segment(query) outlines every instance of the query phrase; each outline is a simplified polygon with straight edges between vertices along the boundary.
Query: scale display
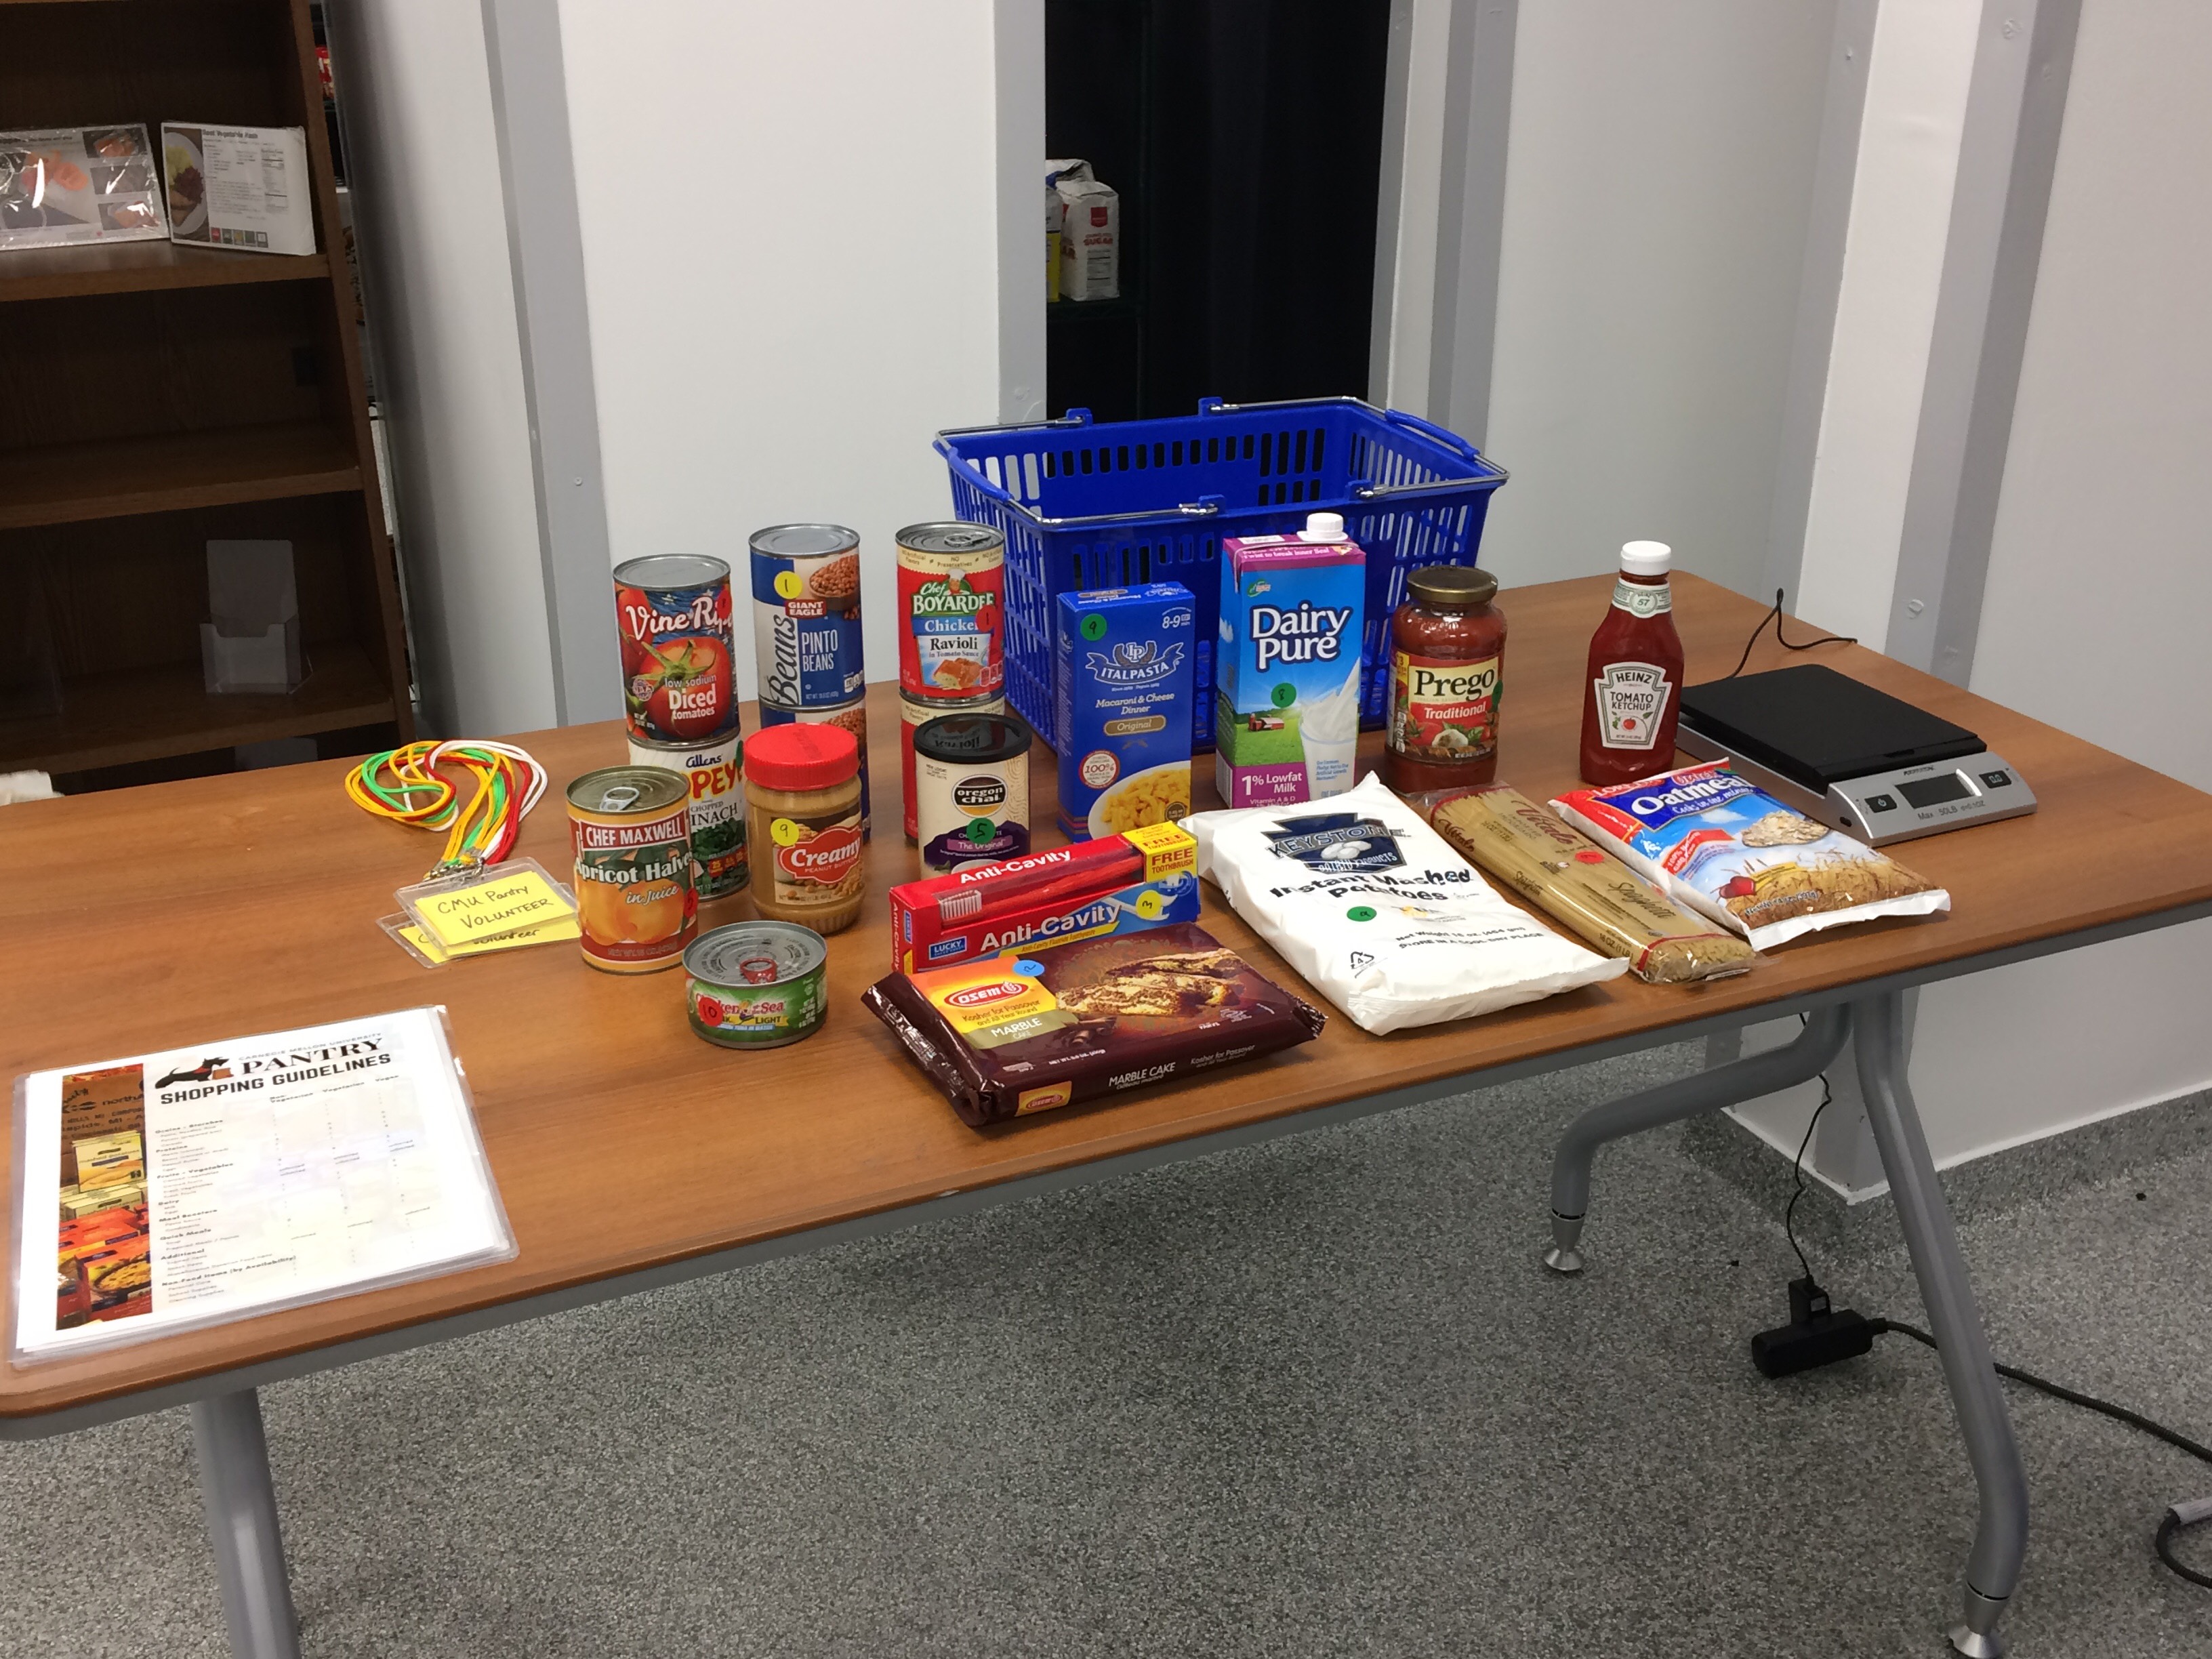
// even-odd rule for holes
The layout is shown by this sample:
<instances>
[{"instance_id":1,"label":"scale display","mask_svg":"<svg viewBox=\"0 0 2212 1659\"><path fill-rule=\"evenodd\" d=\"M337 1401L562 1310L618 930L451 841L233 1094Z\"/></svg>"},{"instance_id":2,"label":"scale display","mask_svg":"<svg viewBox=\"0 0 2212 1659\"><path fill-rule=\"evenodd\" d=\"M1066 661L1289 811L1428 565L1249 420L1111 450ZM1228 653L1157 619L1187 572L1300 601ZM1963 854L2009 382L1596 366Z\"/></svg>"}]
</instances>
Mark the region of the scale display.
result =
<instances>
[{"instance_id":1,"label":"scale display","mask_svg":"<svg viewBox=\"0 0 2212 1659\"><path fill-rule=\"evenodd\" d=\"M1720 759L1815 818L1877 846L2032 812L2036 799L2009 763L1988 750L1977 734L1824 665L1804 665L1685 688L1677 741L1682 750L1701 759Z\"/></svg>"}]
</instances>

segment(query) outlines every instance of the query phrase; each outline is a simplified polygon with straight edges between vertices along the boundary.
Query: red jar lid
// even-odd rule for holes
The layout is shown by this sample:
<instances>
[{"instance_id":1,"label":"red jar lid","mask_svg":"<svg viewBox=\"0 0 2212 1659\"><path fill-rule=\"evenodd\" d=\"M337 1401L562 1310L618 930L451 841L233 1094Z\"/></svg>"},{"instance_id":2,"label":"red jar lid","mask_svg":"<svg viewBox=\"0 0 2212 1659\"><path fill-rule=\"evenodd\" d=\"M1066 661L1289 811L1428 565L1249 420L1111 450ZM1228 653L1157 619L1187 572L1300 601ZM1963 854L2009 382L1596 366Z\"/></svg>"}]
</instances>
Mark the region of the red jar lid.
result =
<instances>
[{"instance_id":1,"label":"red jar lid","mask_svg":"<svg viewBox=\"0 0 2212 1659\"><path fill-rule=\"evenodd\" d=\"M794 723L763 728L744 744L744 775L767 788L794 792L830 788L857 775L859 756L857 739L852 732L835 724Z\"/></svg>"}]
</instances>

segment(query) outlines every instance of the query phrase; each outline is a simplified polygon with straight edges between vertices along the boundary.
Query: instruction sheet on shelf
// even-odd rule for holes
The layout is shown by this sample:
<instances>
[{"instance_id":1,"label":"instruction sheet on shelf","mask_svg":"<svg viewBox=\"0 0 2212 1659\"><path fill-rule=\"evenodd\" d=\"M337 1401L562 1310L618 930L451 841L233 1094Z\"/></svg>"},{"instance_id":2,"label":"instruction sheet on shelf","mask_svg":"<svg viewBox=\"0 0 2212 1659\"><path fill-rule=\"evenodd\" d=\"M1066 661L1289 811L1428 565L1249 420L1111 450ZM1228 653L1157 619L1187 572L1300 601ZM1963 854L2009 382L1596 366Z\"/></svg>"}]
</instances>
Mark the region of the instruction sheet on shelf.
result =
<instances>
[{"instance_id":1,"label":"instruction sheet on shelf","mask_svg":"<svg viewBox=\"0 0 2212 1659\"><path fill-rule=\"evenodd\" d=\"M440 1006L44 1071L17 1079L15 1094L14 1258L9 1360L19 1364L155 1337L512 1257L516 1247L477 1132L470 1095Z\"/></svg>"}]
</instances>

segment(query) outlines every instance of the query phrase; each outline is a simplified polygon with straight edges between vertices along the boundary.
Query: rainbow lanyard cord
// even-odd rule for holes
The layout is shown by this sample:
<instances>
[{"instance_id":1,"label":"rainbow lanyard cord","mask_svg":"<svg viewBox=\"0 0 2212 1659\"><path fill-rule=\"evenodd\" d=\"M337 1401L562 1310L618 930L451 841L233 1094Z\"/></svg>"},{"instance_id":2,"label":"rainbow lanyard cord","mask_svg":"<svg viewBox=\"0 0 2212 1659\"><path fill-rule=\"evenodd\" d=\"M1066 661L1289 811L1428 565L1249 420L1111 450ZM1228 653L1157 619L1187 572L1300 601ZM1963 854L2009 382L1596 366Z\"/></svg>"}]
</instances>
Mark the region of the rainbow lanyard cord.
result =
<instances>
[{"instance_id":1,"label":"rainbow lanyard cord","mask_svg":"<svg viewBox=\"0 0 2212 1659\"><path fill-rule=\"evenodd\" d=\"M366 757L345 779L346 792L358 806L375 816L448 835L442 856L425 879L499 862L512 850L523 818L538 804L546 787L545 772L527 751L489 740L418 742ZM447 763L475 777L475 787L464 805L460 790L438 769Z\"/></svg>"}]
</instances>

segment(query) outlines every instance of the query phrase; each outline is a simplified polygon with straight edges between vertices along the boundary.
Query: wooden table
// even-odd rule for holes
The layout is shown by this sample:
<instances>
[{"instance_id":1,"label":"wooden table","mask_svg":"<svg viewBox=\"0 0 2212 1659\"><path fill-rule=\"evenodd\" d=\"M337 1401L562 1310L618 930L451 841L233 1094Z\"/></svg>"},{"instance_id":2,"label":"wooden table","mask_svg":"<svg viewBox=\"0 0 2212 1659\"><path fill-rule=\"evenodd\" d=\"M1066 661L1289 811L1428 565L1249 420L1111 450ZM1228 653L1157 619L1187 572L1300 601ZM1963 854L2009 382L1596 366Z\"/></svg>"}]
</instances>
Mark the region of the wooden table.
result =
<instances>
[{"instance_id":1,"label":"wooden table","mask_svg":"<svg viewBox=\"0 0 2212 1659\"><path fill-rule=\"evenodd\" d=\"M292 1651L254 1386L866 1232L1459 1090L1795 1012L1819 1012L1799 1049L1703 1074L1702 1086L1586 1128L1580 1143L1756 1093L1841 1042L1853 1006L1873 1115L1884 1098L1917 1139L1901 1078L1884 1074L1881 1010L1909 986L2212 914L2212 797L1863 649L1833 645L1813 656L1979 732L2038 792L2039 813L1910 843L1903 860L1951 890L1950 915L1826 933L1764 957L1753 973L1702 987L1650 988L1630 977L1486 1018L1376 1039L1335 1013L1317 1042L1243 1069L977 1133L964 1127L857 1000L890 963L884 891L917 870L900 836L896 700L888 685L871 692L874 822L869 904L860 924L830 941L831 1024L805 1044L757 1055L711 1048L686 1027L680 975L607 976L557 945L423 970L374 926L434 854L432 838L361 814L340 792L341 763L292 767L0 809L1 1074L443 1002L520 1252L505 1263L0 1375L0 1436L30 1437L183 1403L194 1405L212 1524L266 1535L241 1551L219 1543L234 1645L243 1653ZM1585 641L1607 602L1609 576L1511 591L1500 778L1538 799L1573 785ZM557 788L581 771L623 758L617 725L525 735L556 785L523 832L520 851L563 868L568 835ZM1692 682L1727 673L1759 616L1759 606L1684 575L1676 605ZM1304 985L1208 889L1206 925L1273 978ZM1936 1317L1968 1372L1989 1364L1970 1297ZM1036 819L1050 823L1054 758L1040 746L1031 775ZM1999 1606L2011 1583L1978 1554L1968 1591ZM1893 1167L1911 1148L1882 1146L1901 1202L1921 1185ZM1766 635L1751 669L1790 661ZM707 923L750 913L741 899L707 908ZM1950 1237L1938 1189L1929 1226Z\"/></svg>"}]
</instances>

